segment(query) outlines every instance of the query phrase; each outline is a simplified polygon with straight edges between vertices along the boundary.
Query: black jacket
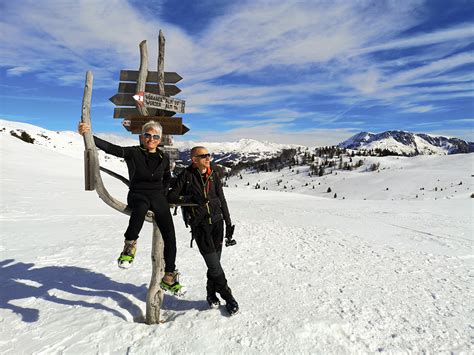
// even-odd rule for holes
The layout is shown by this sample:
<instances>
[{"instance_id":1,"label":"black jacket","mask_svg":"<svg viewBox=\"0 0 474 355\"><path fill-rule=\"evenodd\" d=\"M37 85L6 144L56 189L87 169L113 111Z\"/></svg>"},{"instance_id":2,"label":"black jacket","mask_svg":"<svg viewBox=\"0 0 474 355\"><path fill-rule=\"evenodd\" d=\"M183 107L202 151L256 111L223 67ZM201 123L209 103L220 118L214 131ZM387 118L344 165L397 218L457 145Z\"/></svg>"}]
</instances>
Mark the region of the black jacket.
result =
<instances>
[{"instance_id":1,"label":"black jacket","mask_svg":"<svg viewBox=\"0 0 474 355\"><path fill-rule=\"evenodd\" d=\"M196 168L190 165L179 174L173 186L168 195L168 201L171 203L194 203L196 200L192 197L197 197L201 199L207 198L209 202L202 206L185 207L183 208L188 220L186 221L189 225L194 226L201 224L211 224L224 219L226 225L231 225L231 220L226 200L223 191L222 183L219 174L211 167L210 172L204 177Z\"/></svg>"},{"instance_id":2,"label":"black jacket","mask_svg":"<svg viewBox=\"0 0 474 355\"><path fill-rule=\"evenodd\" d=\"M130 182L130 190L135 192L140 191L161 191L165 194L168 190L171 177L169 159L167 155L158 149L155 153L150 153L145 149L138 146L124 147L118 146L94 136L94 140L97 147L107 153L119 157L124 158L127 164Z\"/></svg>"}]
</instances>

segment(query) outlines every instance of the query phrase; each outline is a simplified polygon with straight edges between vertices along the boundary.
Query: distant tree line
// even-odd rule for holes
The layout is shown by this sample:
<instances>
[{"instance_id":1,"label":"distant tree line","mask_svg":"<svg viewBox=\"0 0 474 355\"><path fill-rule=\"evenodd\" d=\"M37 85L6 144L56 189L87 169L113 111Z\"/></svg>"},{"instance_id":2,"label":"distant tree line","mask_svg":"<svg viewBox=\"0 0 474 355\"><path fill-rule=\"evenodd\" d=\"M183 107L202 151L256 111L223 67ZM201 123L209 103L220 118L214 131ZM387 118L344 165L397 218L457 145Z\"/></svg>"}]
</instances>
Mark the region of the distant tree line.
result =
<instances>
[{"instance_id":1,"label":"distant tree line","mask_svg":"<svg viewBox=\"0 0 474 355\"><path fill-rule=\"evenodd\" d=\"M279 171L284 168L294 169L295 166L309 166L309 176L321 176L330 174L335 170L351 170L359 168L364 165L364 160L356 158L370 156L374 157L393 156L401 155L386 149L380 149L378 148L367 150L360 149L354 150L336 146L325 146L312 149L301 147L294 149L283 149L278 156L257 161L242 161L235 163L230 162L222 164L232 169L229 175L238 175L244 170L252 170L257 173L262 172L266 172ZM380 163L374 164L367 167L367 171L374 171L379 169ZM300 174L300 169L295 169L294 172Z\"/></svg>"}]
</instances>

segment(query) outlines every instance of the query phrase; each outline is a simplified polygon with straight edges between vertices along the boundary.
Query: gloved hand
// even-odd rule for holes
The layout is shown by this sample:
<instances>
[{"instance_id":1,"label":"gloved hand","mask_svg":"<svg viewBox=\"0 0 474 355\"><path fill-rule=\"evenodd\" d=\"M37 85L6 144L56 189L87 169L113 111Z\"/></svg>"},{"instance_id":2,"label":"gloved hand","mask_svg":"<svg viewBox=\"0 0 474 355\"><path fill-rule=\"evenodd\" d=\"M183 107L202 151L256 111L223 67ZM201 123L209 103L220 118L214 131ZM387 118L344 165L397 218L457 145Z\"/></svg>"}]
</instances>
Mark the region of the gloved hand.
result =
<instances>
[{"instance_id":1,"label":"gloved hand","mask_svg":"<svg viewBox=\"0 0 474 355\"><path fill-rule=\"evenodd\" d=\"M198 204L196 205L202 206L206 205L209 201L208 198L204 197L200 195L194 195L192 198L192 202Z\"/></svg>"},{"instance_id":2,"label":"gloved hand","mask_svg":"<svg viewBox=\"0 0 474 355\"><path fill-rule=\"evenodd\" d=\"M233 239L234 229L235 231L235 225L226 225L225 237L226 239L225 243L226 247L235 245L236 244L236 240Z\"/></svg>"}]
</instances>

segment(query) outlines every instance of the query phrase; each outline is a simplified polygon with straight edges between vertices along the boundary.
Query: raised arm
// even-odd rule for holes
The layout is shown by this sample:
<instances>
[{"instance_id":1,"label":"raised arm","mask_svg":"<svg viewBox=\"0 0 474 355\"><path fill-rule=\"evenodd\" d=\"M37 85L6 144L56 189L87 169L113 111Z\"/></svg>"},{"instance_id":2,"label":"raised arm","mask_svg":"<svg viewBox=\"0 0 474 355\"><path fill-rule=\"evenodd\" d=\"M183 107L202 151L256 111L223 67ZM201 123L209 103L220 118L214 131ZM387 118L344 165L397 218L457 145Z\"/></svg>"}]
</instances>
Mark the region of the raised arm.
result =
<instances>
[{"instance_id":1,"label":"raised arm","mask_svg":"<svg viewBox=\"0 0 474 355\"><path fill-rule=\"evenodd\" d=\"M95 136L93 136L95 144L98 148L109 154L122 158L125 158L126 152L125 153L126 150L122 147L108 142ZM78 132L82 135L86 132L90 131L90 126L85 123L81 122L80 121L78 128Z\"/></svg>"}]
</instances>

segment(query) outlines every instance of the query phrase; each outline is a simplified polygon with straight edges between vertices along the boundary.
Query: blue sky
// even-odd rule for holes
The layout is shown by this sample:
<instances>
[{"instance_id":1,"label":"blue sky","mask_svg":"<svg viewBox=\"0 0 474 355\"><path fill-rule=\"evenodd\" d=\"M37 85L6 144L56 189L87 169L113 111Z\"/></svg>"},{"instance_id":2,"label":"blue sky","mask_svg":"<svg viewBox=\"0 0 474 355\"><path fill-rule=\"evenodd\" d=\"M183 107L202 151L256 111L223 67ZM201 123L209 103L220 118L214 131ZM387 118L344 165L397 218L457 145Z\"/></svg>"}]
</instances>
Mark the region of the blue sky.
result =
<instances>
[{"instance_id":1,"label":"blue sky","mask_svg":"<svg viewBox=\"0 0 474 355\"><path fill-rule=\"evenodd\" d=\"M92 118L95 131L130 135L122 128L120 119L113 119L113 104L107 100L116 93L120 69L139 69L139 41L146 39L150 56L149 69L155 71L158 30L162 29L166 38L165 71L177 71L184 79L177 84L183 91L175 97L186 100L186 113L181 117L191 131L177 139L201 141L230 141L247 138L283 143L314 145L335 144L360 131L378 132L395 129L453 136L474 140L474 2L470 0L390 1L227 1L221 0L159 1L125 0L23 1L1 3L0 74L0 117L29 123L55 130L74 130L80 116L85 72L92 69L94 76Z\"/></svg>"}]
</instances>

